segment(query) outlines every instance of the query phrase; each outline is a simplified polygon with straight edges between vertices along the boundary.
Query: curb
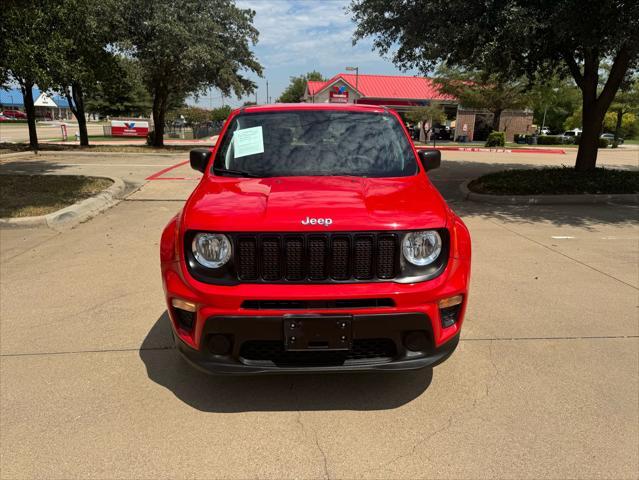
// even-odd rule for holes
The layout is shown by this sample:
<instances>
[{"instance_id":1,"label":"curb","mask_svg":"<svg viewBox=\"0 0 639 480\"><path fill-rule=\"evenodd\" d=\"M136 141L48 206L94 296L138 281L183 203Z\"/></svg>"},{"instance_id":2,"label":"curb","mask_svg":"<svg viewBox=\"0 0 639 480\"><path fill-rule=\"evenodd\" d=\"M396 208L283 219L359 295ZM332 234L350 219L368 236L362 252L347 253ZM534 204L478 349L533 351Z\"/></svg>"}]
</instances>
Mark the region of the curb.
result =
<instances>
[{"instance_id":1,"label":"curb","mask_svg":"<svg viewBox=\"0 0 639 480\"><path fill-rule=\"evenodd\" d=\"M504 205L540 205L603 204L612 202L617 203L634 205L639 204L639 194L582 194L560 195L504 195L482 194L472 192L468 189L468 185L473 179L464 181L459 187L463 195L463 199L475 202Z\"/></svg>"},{"instance_id":2,"label":"curb","mask_svg":"<svg viewBox=\"0 0 639 480\"><path fill-rule=\"evenodd\" d=\"M490 153L510 153L555 154L567 154L564 148L546 148L542 147L538 148L504 148L500 147L496 148L482 147L443 146L435 146L435 147L423 145L416 146L417 149L435 149L443 151L477 152Z\"/></svg>"},{"instance_id":3,"label":"curb","mask_svg":"<svg viewBox=\"0 0 639 480\"><path fill-rule=\"evenodd\" d=\"M184 154L189 154L186 150L182 151L164 152L113 152L79 151L51 150L38 150L38 152L30 151L0 154L0 160L7 158L13 158L21 156L42 155L58 155L79 156L83 156L87 155L92 156L103 156L107 155L120 156L142 155L147 156L172 156Z\"/></svg>"},{"instance_id":4,"label":"curb","mask_svg":"<svg viewBox=\"0 0 639 480\"><path fill-rule=\"evenodd\" d=\"M46 215L28 217L10 218L0 218L0 228L24 228L44 226L54 229L66 228L74 226L91 218L103 211L113 206L119 202L126 188L123 180L117 177L101 176L92 175L91 177L111 179L114 183L109 188L92 197L83 200L64 208Z\"/></svg>"}]
</instances>

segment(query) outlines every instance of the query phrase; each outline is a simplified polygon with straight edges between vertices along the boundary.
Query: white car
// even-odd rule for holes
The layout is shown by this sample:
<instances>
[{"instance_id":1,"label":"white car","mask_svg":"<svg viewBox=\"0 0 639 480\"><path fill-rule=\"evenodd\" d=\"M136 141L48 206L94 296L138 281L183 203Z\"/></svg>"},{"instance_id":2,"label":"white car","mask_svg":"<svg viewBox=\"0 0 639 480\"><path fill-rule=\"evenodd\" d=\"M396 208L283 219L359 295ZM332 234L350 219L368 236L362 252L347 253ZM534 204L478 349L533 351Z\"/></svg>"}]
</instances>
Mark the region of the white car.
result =
<instances>
[{"instance_id":1,"label":"white car","mask_svg":"<svg viewBox=\"0 0 639 480\"><path fill-rule=\"evenodd\" d=\"M542 129L541 127L539 134L542 135L550 135L550 129L547 127L543 127Z\"/></svg>"},{"instance_id":2,"label":"white car","mask_svg":"<svg viewBox=\"0 0 639 480\"><path fill-rule=\"evenodd\" d=\"M561 136L563 141L563 143L576 143L576 139L581 135L582 131L583 130L577 129L572 129L574 130L569 130L564 132Z\"/></svg>"},{"instance_id":3,"label":"white car","mask_svg":"<svg viewBox=\"0 0 639 480\"><path fill-rule=\"evenodd\" d=\"M612 145L614 141L614 134L610 133L603 133L600 137L600 138L605 139ZM618 145L623 144L624 140L623 138L619 137L617 139L617 143Z\"/></svg>"}]
</instances>

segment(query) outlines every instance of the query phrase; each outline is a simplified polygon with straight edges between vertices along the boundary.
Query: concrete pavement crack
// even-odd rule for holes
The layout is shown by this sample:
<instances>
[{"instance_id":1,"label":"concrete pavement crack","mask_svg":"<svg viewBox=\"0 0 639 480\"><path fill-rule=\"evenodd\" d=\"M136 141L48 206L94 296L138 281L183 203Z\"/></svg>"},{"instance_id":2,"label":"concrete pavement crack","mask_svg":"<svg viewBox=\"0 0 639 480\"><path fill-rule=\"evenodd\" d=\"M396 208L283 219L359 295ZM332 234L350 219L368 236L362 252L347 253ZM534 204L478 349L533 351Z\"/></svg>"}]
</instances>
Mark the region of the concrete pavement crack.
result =
<instances>
[{"instance_id":1,"label":"concrete pavement crack","mask_svg":"<svg viewBox=\"0 0 639 480\"><path fill-rule=\"evenodd\" d=\"M321 446L319 442L317 431L313 428L314 441L315 445L321 454L323 461L324 477L326 480L330 480L330 475L328 467L328 461L327 456L325 452ZM306 429L304 424L302 421L302 413L298 406L296 418L296 422L300 427L304 436L306 436ZM294 382L292 380L288 390L292 392L294 386ZM299 399L296 394L296 401L299 406Z\"/></svg>"},{"instance_id":2,"label":"concrete pavement crack","mask_svg":"<svg viewBox=\"0 0 639 480\"><path fill-rule=\"evenodd\" d=\"M47 238L36 244L31 246L27 249L10 257L3 259L2 263L6 265L6 263L15 259L29 252L33 251L44 244L53 239L58 237L62 232L57 231L53 236Z\"/></svg>"},{"instance_id":3,"label":"concrete pavement crack","mask_svg":"<svg viewBox=\"0 0 639 480\"><path fill-rule=\"evenodd\" d=\"M398 456L383 465L367 470L363 473L376 471L384 469L389 466L402 459L412 457L416 452L418 447L424 445L438 434L450 428L453 422L455 414L452 414L448 419L444 426L427 436L414 443L409 452ZM490 393L490 386L491 382L496 380L499 375L499 370L495 362L493 352L493 343L492 340L489 344L489 360L495 374L490 378L486 380L483 393L474 398L471 410L474 410L480 402L488 397ZM428 458L430 459L427 454L423 454Z\"/></svg>"},{"instance_id":4,"label":"concrete pavement crack","mask_svg":"<svg viewBox=\"0 0 639 480\"><path fill-rule=\"evenodd\" d=\"M62 355L73 354L98 353L106 353L131 352L161 350L168 350L175 349L175 345L164 346L140 348L105 349L87 350L52 352L16 353L0 354L0 357L11 357L34 356Z\"/></svg>"},{"instance_id":5,"label":"concrete pavement crack","mask_svg":"<svg viewBox=\"0 0 639 480\"><path fill-rule=\"evenodd\" d=\"M552 252L562 256L574 262L610 278L635 290L639 290L639 287L635 286L599 269L566 254L552 248L547 245L507 227L493 220L489 220L489 222L507 231L527 240L540 246Z\"/></svg>"},{"instance_id":6,"label":"concrete pavement crack","mask_svg":"<svg viewBox=\"0 0 639 480\"><path fill-rule=\"evenodd\" d=\"M430 440L440 433L450 428L453 422L454 414L453 413L448 419L444 425L440 428L427 436L420 438L418 441L414 443L409 452L400 455L385 463L381 465L364 471L362 474L365 473L373 472L384 469L400 460L413 456L415 454L418 447L423 445ZM428 455L424 455L429 459Z\"/></svg>"},{"instance_id":7,"label":"concrete pavement crack","mask_svg":"<svg viewBox=\"0 0 639 480\"><path fill-rule=\"evenodd\" d=\"M315 443L323 458L324 474L324 476L326 480L330 480L330 475L328 469L327 457L326 454L320 444L318 438L317 431L315 430L313 431L314 435Z\"/></svg>"}]
</instances>

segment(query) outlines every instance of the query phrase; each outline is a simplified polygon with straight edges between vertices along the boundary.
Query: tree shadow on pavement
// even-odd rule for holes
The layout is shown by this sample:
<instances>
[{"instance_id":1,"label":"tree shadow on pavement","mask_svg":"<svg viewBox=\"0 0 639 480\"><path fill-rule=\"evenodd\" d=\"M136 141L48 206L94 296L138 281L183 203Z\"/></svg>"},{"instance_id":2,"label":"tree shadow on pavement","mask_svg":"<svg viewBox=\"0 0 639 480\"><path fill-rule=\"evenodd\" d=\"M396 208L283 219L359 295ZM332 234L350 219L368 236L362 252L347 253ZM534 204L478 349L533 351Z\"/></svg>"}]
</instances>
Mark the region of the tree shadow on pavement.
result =
<instances>
[{"instance_id":1,"label":"tree shadow on pavement","mask_svg":"<svg viewBox=\"0 0 639 480\"><path fill-rule=\"evenodd\" d=\"M18 160L7 159L7 161L0 164L0 174L41 175L56 172L65 168L65 166L59 164L51 161L38 159Z\"/></svg>"},{"instance_id":2,"label":"tree shadow on pavement","mask_svg":"<svg viewBox=\"0 0 639 480\"><path fill-rule=\"evenodd\" d=\"M639 218L639 207L632 205L623 205L614 203L569 205L500 205L464 200L460 187L463 182L477 178L482 175L502 170L526 168L539 168L540 165L508 163L495 163L449 160L442 163L442 167L428 174L430 179L455 212L463 218L476 217L495 220L506 223L531 224L541 222L545 222L558 226L571 226L589 229L601 225L624 225L633 226ZM619 168L630 168L626 165L619 165Z\"/></svg>"},{"instance_id":3,"label":"tree shadow on pavement","mask_svg":"<svg viewBox=\"0 0 639 480\"><path fill-rule=\"evenodd\" d=\"M139 350L140 357L145 365L150 379L173 392L180 400L201 411L222 413L256 411L386 410L399 407L416 398L426 391L432 380L432 369L400 373L281 375L227 377L207 375L187 364L173 346L171 327L166 310L149 331Z\"/></svg>"}]
</instances>

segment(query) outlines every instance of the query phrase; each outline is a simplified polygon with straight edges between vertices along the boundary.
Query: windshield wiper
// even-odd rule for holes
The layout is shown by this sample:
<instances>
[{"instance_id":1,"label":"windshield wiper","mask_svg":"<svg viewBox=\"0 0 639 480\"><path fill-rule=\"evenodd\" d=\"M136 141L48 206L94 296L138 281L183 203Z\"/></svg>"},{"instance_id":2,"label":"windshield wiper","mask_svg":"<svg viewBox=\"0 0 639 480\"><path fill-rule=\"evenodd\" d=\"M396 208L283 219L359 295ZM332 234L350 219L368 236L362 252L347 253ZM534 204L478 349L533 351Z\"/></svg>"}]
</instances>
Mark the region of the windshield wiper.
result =
<instances>
[{"instance_id":1,"label":"windshield wiper","mask_svg":"<svg viewBox=\"0 0 639 480\"><path fill-rule=\"evenodd\" d=\"M222 168L218 167L213 168L214 173L218 173L224 175L224 174L232 176L244 177L251 178L261 178L260 176L247 171Z\"/></svg>"}]
</instances>

